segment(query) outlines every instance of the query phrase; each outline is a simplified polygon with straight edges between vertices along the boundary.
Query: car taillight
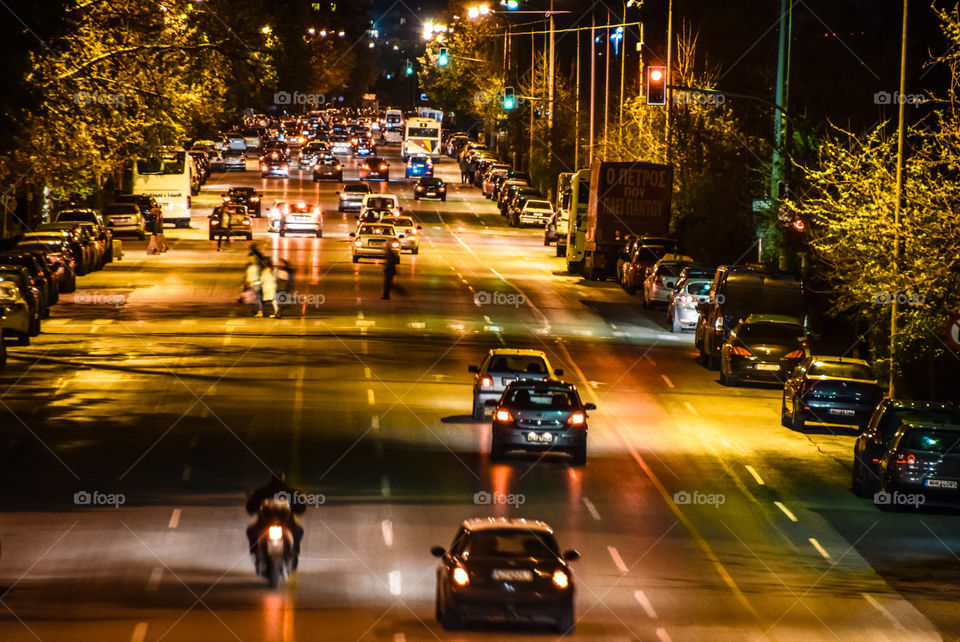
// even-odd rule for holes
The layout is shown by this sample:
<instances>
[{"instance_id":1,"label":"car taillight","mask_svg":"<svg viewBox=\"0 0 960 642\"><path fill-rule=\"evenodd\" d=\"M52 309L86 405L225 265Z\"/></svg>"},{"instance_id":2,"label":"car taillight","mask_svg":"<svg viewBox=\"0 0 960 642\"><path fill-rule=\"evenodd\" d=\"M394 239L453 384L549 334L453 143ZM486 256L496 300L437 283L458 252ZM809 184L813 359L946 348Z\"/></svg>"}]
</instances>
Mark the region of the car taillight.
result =
<instances>
[{"instance_id":1,"label":"car taillight","mask_svg":"<svg viewBox=\"0 0 960 642\"><path fill-rule=\"evenodd\" d=\"M227 196L225 196L221 199L225 202L227 202L231 200L231 197Z\"/></svg>"},{"instance_id":2,"label":"car taillight","mask_svg":"<svg viewBox=\"0 0 960 642\"><path fill-rule=\"evenodd\" d=\"M569 578L567 574L562 570L558 569L553 573L552 580L554 585L561 589L566 589L569 585Z\"/></svg>"},{"instance_id":3,"label":"car taillight","mask_svg":"<svg viewBox=\"0 0 960 642\"><path fill-rule=\"evenodd\" d=\"M678 300L680 302L684 303L688 303L693 302L694 298L690 295L681 295Z\"/></svg>"},{"instance_id":4,"label":"car taillight","mask_svg":"<svg viewBox=\"0 0 960 642\"><path fill-rule=\"evenodd\" d=\"M469 584L469 576L467 572L464 568L458 566L453 569L452 578L455 583L460 586L465 586Z\"/></svg>"},{"instance_id":5,"label":"car taillight","mask_svg":"<svg viewBox=\"0 0 960 642\"><path fill-rule=\"evenodd\" d=\"M346 199L346 195L342 193L341 192L340 197L341 200L345 200Z\"/></svg>"},{"instance_id":6,"label":"car taillight","mask_svg":"<svg viewBox=\"0 0 960 642\"><path fill-rule=\"evenodd\" d=\"M568 424L573 425L582 425L585 421L585 417L584 413L580 412L575 412L570 415L567 421Z\"/></svg>"},{"instance_id":7,"label":"car taillight","mask_svg":"<svg viewBox=\"0 0 960 642\"><path fill-rule=\"evenodd\" d=\"M719 332L723 330L723 319L718 317L715 322L714 326L716 331Z\"/></svg>"},{"instance_id":8,"label":"car taillight","mask_svg":"<svg viewBox=\"0 0 960 642\"><path fill-rule=\"evenodd\" d=\"M751 352L745 348L741 346L734 346L730 349L732 353L740 356L752 356Z\"/></svg>"},{"instance_id":9,"label":"car taillight","mask_svg":"<svg viewBox=\"0 0 960 642\"><path fill-rule=\"evenodd\" d=\"M412 163L410 162L408 162L406 166L408 168L412 168Z\"/></svg>"},{"instance_id":10,"label":"car taillight","mask_svg":"<svg viewBox=\"0 0 960 642\"><path fill-rule=\"evenodd\" d=\"M801 348L796 350L792 351L785 355L785 358L790 359L798 359L804 357L804 352Z\"/></svg>"},{"instance_id":11,"label":"car taillight","mask_svg":"<svg viewBox=\"0 0 960 642\"><path fill-rule=\"evenodd\" d=\"M210 221L211 226L214 226L219 225L219 221L215 219L214 219Z\"/></svg>"},{"instance_id":12,"label":"car taillight","mask_svg":"<svg viewBox=\"0 0 960 642\"><path fill-rule=\"evenodd\" d=\"M663 281L661 277L659 276L657 276L654 281L654 284L658 286L662 286L663 285Z\"/></svg>"},{"instance_id":13,"label":"car taillight","mask_svg":"<svg viewBox=\"0 0 960 642\"><path fill-rule=\"evenodd\" d=\"M253 197L251 197L250 200L252 202L259 202L260 200L260 198L255 196Z\"/></svg>"},{"instance_id":14,"label":"car taillight","mask_svg":"<svg viewBox=\"0 0 960 642\"><path fill-rule=\"evenodd\" d=\"M916 458L914 454L897 453L896 463L901 464L913 464L916 462Z\"/></svg>"},{"instance_id":15,"label":"car taillight","mask_svg":"<svg viewBox=\"0 0 960 642\"><path fill-rule=\"evenodd\" d=\"M284 163L282 167L282 168L286 170L289 169L289 165L285 163Z\"/></svg>"},{"instance_id":16,"label":"car taillight","mask_svg":"<svg viewBox=\"0 0 960 642\"><path fill-rule=\"evenodd\" d=\"M267 169L267 166L265 164L261 164L260 168L262 172L263 171Z\"/></svg>"},{"instance_id":17,"label":"car taillight","mask_svg":"<svg viewBox=\"0 0 960 642\"><path fill-rule=\"evenodd\" d=\"M484 376L481 380L481 387L485 388L489 388L493 386L493 382L492 378L488 376Z\"/></svg>"},{"instance_id":18,"label":"car taillight","mask_svg":"<svg viewBox=\"0 0 960 642\"><path fill-rule=\"evenodd\" d=\"M278 540L282 539L283 535L283 528L280 526L270 526L268 530L268 536L270 540Z\"/></svg>"},{"instance_id":19,"label":"car taillight","mask_svg":"<svg viewBox=\"0 0 960 642\"><path fill-rule=\"evenodd\" d=\"M342 169L342 167L339 163L338 165L337 163L336 168L338 170Z\"/></svg>"},{"instance_id":20,"label":"car taillight","mask_svg":"<svg viewBox=\"0 0 960 642\"><path fill-rule=\"evenodd\" d=\"M512 415L507 410L503 409L498 409L495 414L496 421L507 422L512 422L513 420Z\"/></svg>"},{"instance_id":21,"label":"car taillight","mask_svg":"<svg viewBox=\"0 0 960 642\"><path fill-rule=\"evenodd\" d=\"M387 165L385 164L381 164L379 168L382 170L383 170L387 169Z\"/></svg>"}]
</instances>

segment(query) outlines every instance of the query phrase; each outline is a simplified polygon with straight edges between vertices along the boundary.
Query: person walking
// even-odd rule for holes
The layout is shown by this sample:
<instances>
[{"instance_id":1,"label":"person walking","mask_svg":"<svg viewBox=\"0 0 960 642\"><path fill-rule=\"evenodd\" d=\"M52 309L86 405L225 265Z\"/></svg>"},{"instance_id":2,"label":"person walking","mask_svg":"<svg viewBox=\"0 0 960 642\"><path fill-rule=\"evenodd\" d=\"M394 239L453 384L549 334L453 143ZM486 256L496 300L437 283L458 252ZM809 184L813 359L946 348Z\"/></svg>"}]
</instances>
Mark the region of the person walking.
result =
<instances>
[{"instance_id":1,"label":"person walking","mask_svg":"<svg viewBox=\"0 0 960 642\"><path fill-rule=\"evenodd\" d=\"M261 270L261 264L257 256L252 253L248 259L245 275L244 285L245 291L252 291L254 301L257 305L258 310L255 315L257 317L263 317Z\"/></svg>"},{"instance_id":2,"label":"person walking","mask_svg":"<svg viewBox=\"0 0 960 642\"><path fill-rule=\"evenodd\" d=\"M394 279L397 271L397 266L400 260L399 251L394 248L390 248L386 257L384 268L383 292L380 300L390 300L390 292L393 286Z\"/></svg>"},{"instance_id":3,"label":"person walking","mask_svg":"<svg viewBox=\"0 0 960 642\"><path fill-rule=\"evenodd\" d=\"M261 271L262 296L262 300L270 302L274 312L270 315L271 319L280 317L277 299L277 279L270 259L266 259ZM261 312L260 316L262 316L262 301L261 304Z\"/></svg>"}]
</instances>

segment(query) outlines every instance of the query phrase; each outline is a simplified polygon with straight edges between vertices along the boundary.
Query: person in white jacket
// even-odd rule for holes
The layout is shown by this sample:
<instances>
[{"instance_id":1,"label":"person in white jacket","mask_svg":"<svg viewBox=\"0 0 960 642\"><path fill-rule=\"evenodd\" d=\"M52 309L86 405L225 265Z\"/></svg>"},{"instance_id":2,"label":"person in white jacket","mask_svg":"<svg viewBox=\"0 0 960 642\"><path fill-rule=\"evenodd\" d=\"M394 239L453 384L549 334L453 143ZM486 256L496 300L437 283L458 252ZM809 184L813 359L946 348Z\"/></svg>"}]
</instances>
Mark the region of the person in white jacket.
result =
<instances>
[{"instance_id":1,"label":"person in white jacket","mask_svg":"<svg viewBox=\"0 0 960 642\"><path fill-rule=\"evenodd\" d=\"M263 302L262 289L262 272L260 262L255 255L251 255L248 260L245 274L244 285L246 290L252 290L258 310L255 316L262 317Z\"/></svg>"},{"instance_id":2,"label":"person in white jacket","mask_svg":"<svg viewBox=\"0 0 960 642\"><path fill-rule=\"evenodd\" d=\"M265 259L265 265L261 271L260 276L262 291L262 300L271 302L273 309L273 314L269 315L273 318L279 318L279 308L277 300L277 281L272 263L269 259ZM262 316L262 301L261 304L261 313L257 316Z\"/></svg>"}]
</instances>

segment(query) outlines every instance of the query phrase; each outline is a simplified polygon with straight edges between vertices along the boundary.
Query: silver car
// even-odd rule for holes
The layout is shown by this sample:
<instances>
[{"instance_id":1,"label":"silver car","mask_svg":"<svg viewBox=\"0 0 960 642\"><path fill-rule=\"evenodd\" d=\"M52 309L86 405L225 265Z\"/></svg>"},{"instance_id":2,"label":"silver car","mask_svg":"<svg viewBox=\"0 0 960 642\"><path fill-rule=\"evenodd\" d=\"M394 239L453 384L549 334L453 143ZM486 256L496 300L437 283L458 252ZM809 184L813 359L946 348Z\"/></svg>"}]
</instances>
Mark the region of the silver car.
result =
<instances>
[{"instance_id":1,"label":"silver car","mask_svg":"<svg viewBox=\"0 0 960 642\"><path fill-rule=\"evenodd\" d=\"M520 379L545 380L562 376L563 370L552 368L544 352L538 350L501 348L490 350L480 367L472 365L467 369L474 374L472 417L478 421L484 419L487 401L498 401L506 387L510 382Z\"/></svg>"},{"instance_id":2,"label":"silver car","mask_svg":"<svg viewBox=\"0 0 960 642\"><path fill-rule=\"evenodd\" d=\"M0 280L0 311L3 317L2 324L4 337L18 337L21 343L29 343L29 337L31 333L31 314L29 306L22 296L17 285L13 281Z\"/></svg>"},{"instance_id":3,"label":"silver car","mask_svg":"<svg viewBox=\"0 0 960 642\"><path fill-rule=\"evenodd\" d=\"M353 241L351 246L353 263L358 263L361 258L386 258L392 249L399 254L401 241L404 235L397 233L392 225L376 223L377 224L362 224L357 231L349 234Z\"/></svg>"},{"instance_id":4,"label":"silver car","mask_svg":"<svg viewBox=\"0 0 960 642\"><path fill-rule=\"evenodd\" d=\"M114 236L128 235L135 236L143 241L146 236L145 223L139 207L132 203L116 203L104 207L103 218L108 229L112 230Z\"/></svg>"},{"instance_id":5,"label":"silver car","mask_svg":"<svg viewBox=\"0 0 960 642\"><path fill-rule=\"evenodd\" d=\"M649 269L643 284L643 303L645 307L651 307L655 304L667 304L681 271L695 262L691 257L677 254L666 254Z\"/></svg>"},{"instance_id":6,"label":"silver car","mask_svg":"<svg viewBox=\"0 0 960 642\"><path fill-rule=\"evenodd\" d=\"M667 310L667 319L670 331L676 333L686 330L695 330L699 314L697 308L698 303L709 300L709 293L712 282L711 276L701 276L699 272L697 275L688 277L682 276L671 295Z\"/></svg>"}]
</instances>

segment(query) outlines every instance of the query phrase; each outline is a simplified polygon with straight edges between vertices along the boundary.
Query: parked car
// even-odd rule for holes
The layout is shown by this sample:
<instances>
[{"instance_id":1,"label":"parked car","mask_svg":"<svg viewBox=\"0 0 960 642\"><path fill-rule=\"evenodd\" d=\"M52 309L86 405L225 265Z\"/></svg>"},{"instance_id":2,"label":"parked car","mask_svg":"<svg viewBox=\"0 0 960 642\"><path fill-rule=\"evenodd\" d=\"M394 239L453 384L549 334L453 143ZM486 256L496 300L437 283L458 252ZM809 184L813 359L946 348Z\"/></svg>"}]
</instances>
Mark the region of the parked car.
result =
<instances>
[{"instance_id":1,"label":"parked car","mask_svg":"<svg viewBox=\"0 0 960 642\"><path fill-rule=\"evenodd\" d=\"M147 195L121 194L116 196L115 202L120 203L132 203L138 206L144 219L145 226L147 230L152 230L155 222L158 216L162 218L162 208L155 198ZM61 217L57 220L64 220ZM65 219L68 220L77 220L75 219Z\"/></svg>"},{"instance_id":2,"label":"parked car","mask_svg":"<svg viewBox=\"0 0 960 642\"><path fill-rule=\"evenodd\" d=\"M49 308L55 304L59 296L59 290L50 275L32 253L13 249L0 253L0 266L15 266L25 268L28 272L31 281L39 292L39 298L41 318L49 318Z\"/></svg>"},{"instance_id":3,"label":"parked car","mask_svg":"<svg viewBox=\"0 0 960 642\"><path fill-rule=\"evenodd\" d=\"M580 556L575 550L568 550L561 553L552 529L544 522L522 519L487 518L466 520L460 526L448 551L438 546L431 547L431 554L440 559L436 574L436 617L445 629L455 629L470 621L502 620L548 623L560 634L572 633L574 626L574 580L567 563L578 560Z\"/></svg>"},{"instance_id":4,"label":"parked car","mask_svg":"<svg viewBox=\"0 0 960 642\"><path fill-rule=\"evenodd\" d=\"M665 255L677 253L678 244L676 240L665 237L641 236L635 239L629 257L622 266L621 285L628 294L633 294L638 290L642 290L650 268Z\"/></svg>"},{"instance_id":5,"label":"parked car","mask_svg":"<svg viewBox=\"0 0 960 642\"><path fill-rule=\"evenodd\" d=\"M95 247L79 223L74 222L70 223L47 223L36 226L34 234L42 238L58 238L66 241L76 262L78 276L83 276L97 269L95 258Z\"/></svg>"},{"instance_id":6,"label":"parked car","mask_svg":"<svg viewBox=\"0 0 960 642\"><path fill-rule=\"evenodd\" d=\"M2 313L2 343L10 339L15 339L19 345L28 345L32 332L34 320L29 306L15 283L0 276L0 313Z\"/></svg>"},{"instance_id":7,"label":"parked car","mask_svg":"<svg viewBox=\"0 0 960 642\"><path fill-rule=\"evenodd\" d=\"M861 497L871 497L879 489L880 463L902 424L911 422L919 424L960 424L960 409L955 404L940 402L905 400L885 397L876 407L865 429L858 437L855 444L852 477L852 487L855 494Z\"/></svg>"},{"instance_id":8,"label":"parked car","mask_svg":"<svg viewBox=\"0 0 960 642\"><path fill-rule=\"evenodd\" d=\"M16 247L23 249L37 249L43 251L51 262L56 266L56 270L60 275L58 279L60 292L65 293L75 292L76 287L77 265L68 241L59 235L54 235L31 233L23 236Z\"/></svg>"},{"instance_id":9,"label":"parked car","mask_svg":"<svg viewBox=\"0 0 960 642\"><path fill-rule=\"evenodd\" d=\"M698 316L697 304L709 301L709 292L714 271L687 267L683 269L670 295L667 310L667 322L671 332L678 333L684 330L695 330Z\"/></svg>"},{"instance_id":10,"label":"parked car","mask_svg":"<svg viewBox=\"0 0 960 642\"><path fill-rule=\"evenodd\" d=\"M515 215L514 224L517 226L530 225L545 226L553 214L553 207L549 201L533 198L529 198L524 201L519 212Z\"/></svg>"},{"instance_id":11,"label":"parked car","mask_svg":"<svg viewBox=\"0 0 960 642\"><path fill-rule=\"evenodd\" d=\"M796 430L803 430L807 421L836 424L853 424L864 430L877 406L883 397L883 392L870 365L866 361L849 358L818 355L806 357L796 367L785 382L781 407L781 423Z\"/></svg>"},{"instance_id":12,"label":"parked car","mask_svg":"<svg viewBox=\"0 0 960 642\"><path fill-rule=\"evenodd\" d=\"M141 240L145 240L146 236L145 221L138 206L131 203L117 203L105 206L103 215L106 225L112 232L113 236L134 236Z\"/></svg>"},{"instance_id":13,"label":"parked car","mask_svg":"<svg viewBox=\"0 0 960 642\"><path fill-rule=\"evenodd\" d=\"M669 300L680 273L685 267L696 267L693 257L677 254L666 254L648 269L648 273L643 283L642 301L643 307L651 308L656 304L669 304Z\"/></svg>"},{"instance_id":14,"label":"parked car","mask_svg":"<svg viewBox=\"0 0 960 642\"><path fill-rule=\"evenodd\" d=\"M484 175L481 186L482 192L485 198L492 198L493 196L496 176L504 176L510 171L510 166L506 164L493 164Z\"/></svg>"},{"instance_id":15,"label":"parked car","mask_svg":"<svg viewBox=\"0 0 960 642\"><path fill-rule=\"evenodd\" d=\"M797 365L807 354L808 340L800 318L781 315L755 314L750 315L733 329L722 347L720 381L722 385L732 386L746 380L783 383Z\"/></svg>"},{"instance_id":16,"label":"parked car","mask_svg":"<svg viewBox=\"0 0 960 642\"><path fill-rule=\"evenodd\" d=\"M880 508L898 508L903 503L897 499L899 493L923 497L922 501L917 499L912 503L916 507L923 505L944 504L956 506L960 501L960 423L937 423L906 419L900 425L887 450L880 459L879 472L879 496L874 499Z\"/></svg>"},{"instance_id":17,"label":"parked car","mask_svg":"<svg viewBox=\"0 0 960 642\"><path fill-rule=\"evenodd\" d=\"M27 335L18 337L21 345L29 345L29 339L41 333L41 320L44 316L46 307L41 298L41 292L32 279L26 268L20 266L0 264L0 281L6 281L14 284L27 304L29 309L30 323Z\"/></svg>"},{"instance_id":18,"label":"parked car","mask_svg":"<svg viewBox=\"0 0 960 642\"><path fill-rule=\"evenodd\" d=\"M546 379L560 379L564 370L552 368L544 351L524 349L496 348L489 351L480 366L472 365L468 367L468 371L474 374L472 415L474 420L482 420L485 415L487 401L498 401L509 383L521 379L541 380Z\"/></svg>"}]
</instances>

